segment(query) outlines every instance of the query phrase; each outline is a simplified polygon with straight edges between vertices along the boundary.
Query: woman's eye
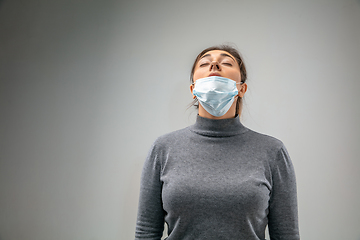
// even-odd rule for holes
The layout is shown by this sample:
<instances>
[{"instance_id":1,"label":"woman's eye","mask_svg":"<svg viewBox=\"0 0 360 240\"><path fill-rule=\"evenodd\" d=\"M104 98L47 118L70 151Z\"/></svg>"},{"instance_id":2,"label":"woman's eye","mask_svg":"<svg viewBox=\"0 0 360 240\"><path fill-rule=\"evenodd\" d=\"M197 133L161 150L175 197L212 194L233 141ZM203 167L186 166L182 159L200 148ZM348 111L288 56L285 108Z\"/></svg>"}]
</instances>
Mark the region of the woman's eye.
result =
<instances>
[{"instance_id":1,"label":"woman's eye","mask_svg":"<svg viewBox=\"0 0 360 240\"><path fill-rule=\"evenodd\" d=\"M223 62L222 64L229 66L232 66L232 64L228 62Z\"/></svg>"},{"instance_id":2,"label":"woman's eye","mask_svg":"<svg viewBox=\"0 0 360 240\"><path fill-rule=\"evenodd\" d=\"M201 63L199 66L201 67L206 66L210 63Z\"/></svg>"}]
</instances>

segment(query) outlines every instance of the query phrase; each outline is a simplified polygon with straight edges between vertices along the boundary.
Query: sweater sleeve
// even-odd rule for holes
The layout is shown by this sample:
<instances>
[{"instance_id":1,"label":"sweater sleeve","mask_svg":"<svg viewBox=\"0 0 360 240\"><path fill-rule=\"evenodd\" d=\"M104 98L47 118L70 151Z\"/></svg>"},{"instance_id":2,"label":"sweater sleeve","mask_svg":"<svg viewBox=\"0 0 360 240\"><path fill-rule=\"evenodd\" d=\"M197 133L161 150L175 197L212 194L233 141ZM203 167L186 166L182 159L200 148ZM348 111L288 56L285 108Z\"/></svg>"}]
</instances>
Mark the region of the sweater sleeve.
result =
<instances>
[{"instance_id":1,"label":"sweater sleeve","mask_svg":"<svg viewBox=\"0 0 360 240\"><path fill-rule=\"evenodd\" d=\"M270 239L273 240L299 240L300 238L299 234L298 221L297 195L295 173L292 163L286 148L283 146L277 153L276 158L272 165L272 187L269 205L268 223Z\"/></svg>"},{"instance_id":2,"label":"sweater sleeve","mask_svg":"<svg viewBox=\"0 0 360 240\"><path fill-rule=\"evenodd\" d=\"M159 158L159 153L156 149L155 143L150 150L148 155L144 164L141 178L140 193L137 219L135 235L135 239L160 240L162 236L164 225L164 212L162 204L162 199L161 195L162 191L162 184L160 178L161 170L161 166Z\"/></svg>"}]
</instances>

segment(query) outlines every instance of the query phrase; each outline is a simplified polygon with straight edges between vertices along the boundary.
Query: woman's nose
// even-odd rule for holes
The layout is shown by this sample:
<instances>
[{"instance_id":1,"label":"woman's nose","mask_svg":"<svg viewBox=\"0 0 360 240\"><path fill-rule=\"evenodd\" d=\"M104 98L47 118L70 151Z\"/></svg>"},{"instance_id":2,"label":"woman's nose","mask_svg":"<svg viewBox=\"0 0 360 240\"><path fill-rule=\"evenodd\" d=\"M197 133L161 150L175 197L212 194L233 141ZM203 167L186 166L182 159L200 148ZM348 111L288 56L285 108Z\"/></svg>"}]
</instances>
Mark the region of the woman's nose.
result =
<instances>
[{"instance_id":1,"label":"woman's nose","mask_svg":"<svg viewBox=\"0 0 360 240\"><path fill-rule=\"evenodd\" d=\"M220 65L217 61L213 61L212 63L211 61L210 70L215 71L217 70L218 71L222 70L220 69Z\"/></svg>"}]
</instances>

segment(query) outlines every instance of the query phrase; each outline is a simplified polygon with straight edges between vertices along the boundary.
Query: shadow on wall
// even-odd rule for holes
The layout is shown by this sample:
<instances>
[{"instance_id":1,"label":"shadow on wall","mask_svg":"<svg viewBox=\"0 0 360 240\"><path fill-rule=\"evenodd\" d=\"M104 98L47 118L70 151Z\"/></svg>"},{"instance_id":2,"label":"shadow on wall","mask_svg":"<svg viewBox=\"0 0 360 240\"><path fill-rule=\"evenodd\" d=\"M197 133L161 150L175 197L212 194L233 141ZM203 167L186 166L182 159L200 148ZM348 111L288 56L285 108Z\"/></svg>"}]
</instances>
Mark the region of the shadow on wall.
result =
<instances>
[{"instance_id":1,"label":"shadow on wall","mask_svg":"<svg viewBox=\"0 0 360 240\"><path fill-rule=\"evenodd\" d=\"M125 237L132 238L135 233L135 227L137 215L138 200L139 198L140 182L143 163L144 163L146 156L138 156L131 160L132 164L129 165L127 171L129 173L125 183L126 187L123 195L124 199L122 203L121 214L120 218L121 216L124 222L130 222L133 226L132 232L124 228L130 235ZM124 237L126 236L121 236Z\"/></svg>"}]
</instances>

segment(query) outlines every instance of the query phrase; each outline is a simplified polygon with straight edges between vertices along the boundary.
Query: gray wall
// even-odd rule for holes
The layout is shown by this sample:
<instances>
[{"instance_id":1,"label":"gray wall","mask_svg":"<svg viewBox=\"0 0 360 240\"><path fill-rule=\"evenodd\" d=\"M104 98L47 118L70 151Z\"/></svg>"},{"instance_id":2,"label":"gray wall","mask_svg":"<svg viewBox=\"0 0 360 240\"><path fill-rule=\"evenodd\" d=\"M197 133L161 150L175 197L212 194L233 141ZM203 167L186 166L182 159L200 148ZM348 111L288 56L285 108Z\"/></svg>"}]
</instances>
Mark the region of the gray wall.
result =
<instances>
[{"instance_id":1,"label":"gray wall","mask_svg":"<svg viewBox=\"0 0 360 240\"><path fill-rule=\"evenodd\" d=\"M29 0L0 1L0 236L1 240L25 239L29 240L68 239L132 239L134 235L141 168L149 147L157 136L193 124L197 112L186 107L191 101L188 76L192 62L199 51L214 44L229 42L236 44L244 56L249 72L248 90L242 120L245 125L257 131L277 137L285 143L292 157L297 176L301 237L305 240L319 240L360 239L360 187L360 146L359 70L360 54L360 2L353 0L331 1L213 1L151 1L71 0L59 1Z\"/></svg>"}]
</instances>

